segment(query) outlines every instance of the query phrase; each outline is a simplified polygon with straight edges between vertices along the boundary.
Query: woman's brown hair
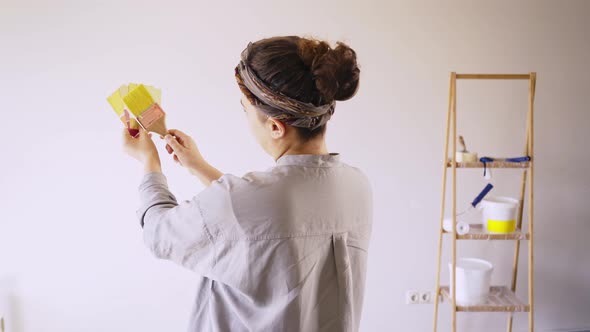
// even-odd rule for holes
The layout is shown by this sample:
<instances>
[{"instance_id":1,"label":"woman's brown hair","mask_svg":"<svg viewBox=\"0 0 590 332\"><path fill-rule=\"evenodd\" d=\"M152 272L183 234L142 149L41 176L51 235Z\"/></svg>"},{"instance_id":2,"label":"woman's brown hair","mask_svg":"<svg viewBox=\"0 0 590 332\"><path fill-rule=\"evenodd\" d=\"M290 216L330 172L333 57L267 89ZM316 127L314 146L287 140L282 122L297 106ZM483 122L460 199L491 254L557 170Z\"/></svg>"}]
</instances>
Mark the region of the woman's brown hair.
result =
<instances>
[{"instance_id":1,"label":"woman's brown hair","mask_svg":"<svg viewBox=\"0 0 590 332\"><path fill-rule=\"evenodd\" d=\"M331 48L329 44L323 41L292 36L268 38L252 43L246 62L254 72L258 78L274 91L305 103L311 103L318 106L336 101L341 101L349 99L355 95L358 88L360 71L357 64L355 51L345 44L338 41L336 48ZM324 125L312 130L307 128L295 127L302 140L307 141L325 133L326 126ZM241 90L253 105L259 105L263 103L245 87L236 70L236 78Z\"/></svg>"}]
</instances>

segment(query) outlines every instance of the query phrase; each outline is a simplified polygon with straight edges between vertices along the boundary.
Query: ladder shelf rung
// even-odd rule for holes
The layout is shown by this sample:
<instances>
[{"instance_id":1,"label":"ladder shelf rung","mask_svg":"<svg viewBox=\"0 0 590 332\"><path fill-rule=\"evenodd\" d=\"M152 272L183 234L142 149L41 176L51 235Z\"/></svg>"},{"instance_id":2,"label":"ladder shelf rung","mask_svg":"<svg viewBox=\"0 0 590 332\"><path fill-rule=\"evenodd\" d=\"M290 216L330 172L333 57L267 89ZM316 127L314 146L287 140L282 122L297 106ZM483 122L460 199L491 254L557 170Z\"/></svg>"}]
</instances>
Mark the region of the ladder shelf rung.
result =
<instances>
[{"instance_id":1,"label":"ladder shelf rung","mask_svg":"<svg viewBox=\"0 0 590 332\"><path fill-rule=\"evenodd\" d=\"M458 312L527 312L530 310L530 306L519 299L514 292L512 292L507 286L492 286L490 289L490 293L486 302L481 304L464 306L458 304L456 308ZM441 286L440 292L443 298L450 303L452 303L450 292L448 286Z\"/></svg>"},{"instance_id":2,"label":"ladder shelf rung","mask_svg":"<svg viewBox=\"0 0 590 332\"><path fill-rule=\"evenodd\" d=\"M482 225L475 225L471 224L470 227L470 231L466 234L460 235L456 235L458 240L529 240L529 233L524 232L520 229L516 229L515 232L503 234L501 233L489 233L484 229ZM444 231L445 234L451 234L451 232Z\"/></svg>"},{"instance_id":3,"label":"ladder shelf rung","mask_svg":"<svg viewBox=\"0 0 590 332\"><path fill-rule=\"evenodd\" d=\"M459 79L510 79L529 80L531 76L530 74L456 74L456 78Z\"/></svg>"},{"instance_id":4,"label":"ladder shelf rung","mask_svg":"<svg viewBox=\"0 0 590 332\"><path fill-rule=\"evenodd\" d=\"M510 162L496 161L494 162L487 162L485 165L486 168L511 168L522 169L529 168L532 162ZM456 168L484 168L484 163L480 162L456 162ZM447 163L447 167L452 168L452 161L448 159Z\"/></svg>"}]
</instances>

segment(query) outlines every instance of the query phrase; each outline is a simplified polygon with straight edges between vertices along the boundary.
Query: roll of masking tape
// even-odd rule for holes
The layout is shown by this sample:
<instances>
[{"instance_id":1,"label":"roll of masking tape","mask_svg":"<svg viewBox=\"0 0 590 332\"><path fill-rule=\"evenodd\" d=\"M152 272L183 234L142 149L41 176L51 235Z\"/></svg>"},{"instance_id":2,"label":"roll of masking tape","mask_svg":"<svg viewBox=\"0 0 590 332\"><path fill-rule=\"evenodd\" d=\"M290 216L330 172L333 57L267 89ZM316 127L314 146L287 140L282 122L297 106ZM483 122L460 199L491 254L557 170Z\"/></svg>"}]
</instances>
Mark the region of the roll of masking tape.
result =
<instances>
[{"instance_id":1,"label":"roll of masking tape","mask_svg":"<svg viewBox=\"0 0 590 332\"><path fill-rule=\"evenodd\" d=\"M477 153L467 152L456 152L456 161L459 162L476 162L478 161L478 157Z\"/></svg>"},{"instance_id":2,"label":"roll of masking tape","mask_svg":"<svg viewBox=\"0 0 590 332\"><path fill-rule=\"evenodd\" d=\"M466 222L458 221L456 225L456 230L458 235L463 235L468 233L470 229L469 224L465 223ZM451 233L453 232L452 225L452 218L445 218L443 221L443 229L447 232Z\"/></svg>"}]
</instances>

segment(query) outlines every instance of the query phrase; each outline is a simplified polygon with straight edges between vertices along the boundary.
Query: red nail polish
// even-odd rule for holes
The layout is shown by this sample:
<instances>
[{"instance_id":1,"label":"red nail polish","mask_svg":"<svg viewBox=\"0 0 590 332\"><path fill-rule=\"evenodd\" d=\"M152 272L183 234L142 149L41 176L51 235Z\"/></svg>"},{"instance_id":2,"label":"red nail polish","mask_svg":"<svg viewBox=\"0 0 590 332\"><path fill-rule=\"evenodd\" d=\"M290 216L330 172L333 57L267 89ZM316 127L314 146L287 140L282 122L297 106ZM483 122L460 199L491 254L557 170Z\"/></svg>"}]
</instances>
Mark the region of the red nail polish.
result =
<instances>
[{"instance_id":1,"label":"red nail polish","mask_svg":"<svg viewBox=\"0 0 590 332\"><path fill-rule=\"evenodd\" d=\"M137 137L137 136L139 133L139 129L128 128L128 130L129 134L133 137Z\"/></svg>"}]
</instances>

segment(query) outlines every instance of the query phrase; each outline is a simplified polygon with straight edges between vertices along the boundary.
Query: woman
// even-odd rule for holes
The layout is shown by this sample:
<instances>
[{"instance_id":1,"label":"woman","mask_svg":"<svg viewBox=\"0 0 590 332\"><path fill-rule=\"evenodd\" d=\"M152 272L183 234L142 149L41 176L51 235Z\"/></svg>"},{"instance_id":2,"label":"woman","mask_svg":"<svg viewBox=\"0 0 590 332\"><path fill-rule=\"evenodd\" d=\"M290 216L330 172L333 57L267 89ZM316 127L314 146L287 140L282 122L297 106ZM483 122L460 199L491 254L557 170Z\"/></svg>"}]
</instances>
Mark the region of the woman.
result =
<instances>
[{"instance_id":1,"label":"woman","mask_svg":"<svg viewBox=\"0 0 590 332\"><path fill-rule=\"evenodd\" d=\"M276 160L276 165L265 172L253 172L240 177L222 173L204 160L192 138L177 129L166 135L167 150L179 164L185 167L208 187L191 200L180 204L168 189L166 179L162 173L158 153L148 133L142 132L136 139L124 132L124 147L129 154L143 163L146 174L139 188L141 206L138 212L146 244L157 257L171 260L200 274L199 287L190 321L189 331L358 331L363 298L372 209L370 184L360 171L341 162L338 154L329 154L325 142L326 123L334 113L335 101L353 98L360 83L355 51L340 42L333 50L327 43L292 36L265 39L248 45L234 73L243 95L241 100L250 128L261 147Z\"/></svg>"}]
</instances>

